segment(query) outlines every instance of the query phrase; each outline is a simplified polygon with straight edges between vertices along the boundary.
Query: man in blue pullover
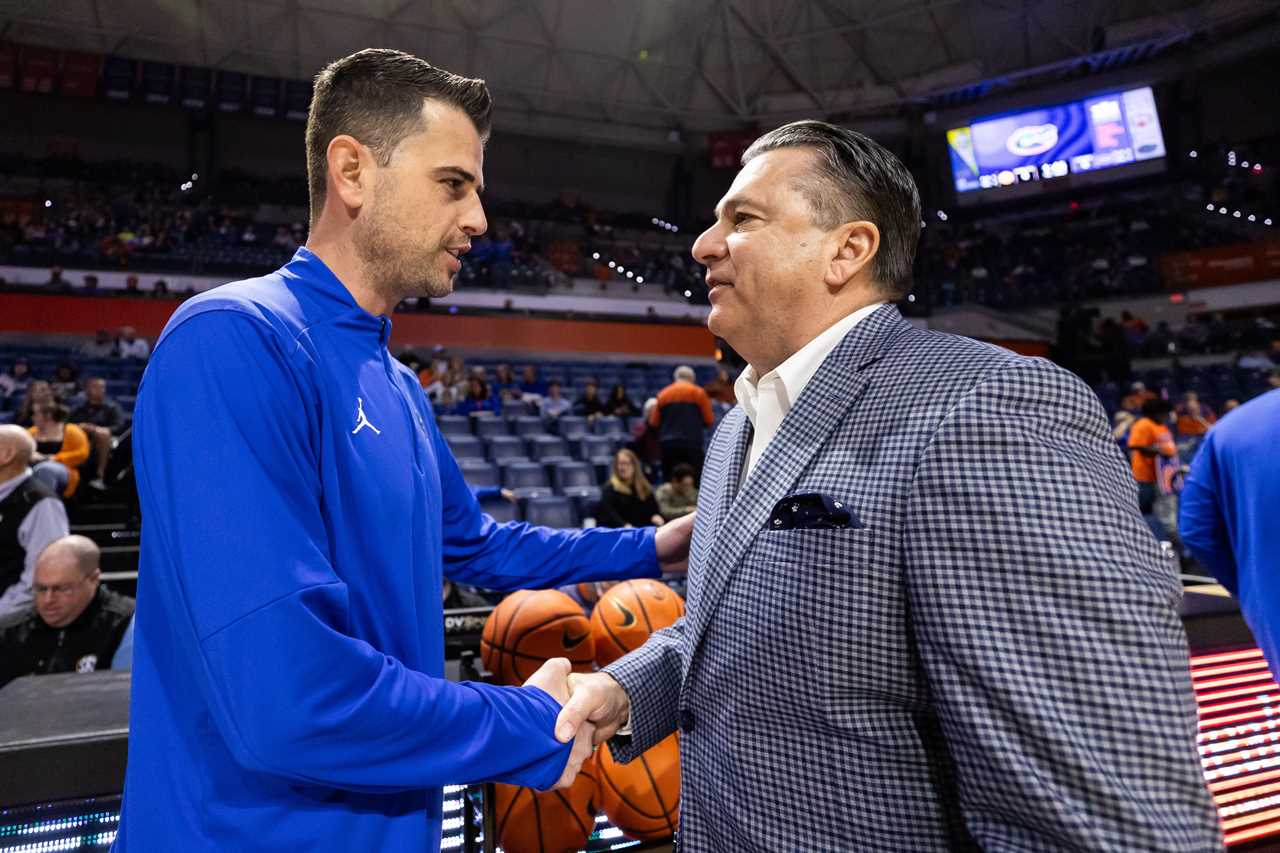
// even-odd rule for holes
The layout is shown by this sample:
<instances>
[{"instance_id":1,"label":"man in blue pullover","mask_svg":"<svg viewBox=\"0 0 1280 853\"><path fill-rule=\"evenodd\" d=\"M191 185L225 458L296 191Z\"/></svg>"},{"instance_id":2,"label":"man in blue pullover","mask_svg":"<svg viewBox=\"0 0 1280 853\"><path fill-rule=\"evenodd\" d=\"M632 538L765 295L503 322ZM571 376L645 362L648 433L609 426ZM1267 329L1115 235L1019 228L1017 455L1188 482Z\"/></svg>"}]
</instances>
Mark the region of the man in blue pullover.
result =
<instances>
[{"instance_id":1,"label":"man in blue pullover","mask_svg":"<svg viewBox=\"0 0 1280 853\"><path fill-rule=\"evenodd\" d=\"M1185 545L1239 601L1244 615L1273 672L1280 672L1280 543L1280 528L1276 517L1280 504L1280 460L1276 452L1280 445L1280 388L1262 395L1235 409L1213 426L1199 448L1180 497L1179 533Z\"/></svg>"},{"instance_id":2,"label":"man in blue pullover","mask_svg":"<svg viewBox=\"0 0 1280 853\"><path fill-rule=\"evenodd\" d=\"M590 748L587 730L571 745L557 742L552 728L567 691L568 662L550 661L523 688L449 682L443 678L442 577L488 588L552 587L576 581L653 576L686 560L690 523L673 522L660 530L553 531L520 524L498 525L480 510L437 428L416 376L388 355L389 313L406 296L440 297L449 293L463 253L487 225L479 197L492 102L483 81L460 78L397 51L366 50L332 64L318 75L307 130L312 229L307 246L275 274L222 286L187 302L175 313L156 346L141 387L134 423L135 462L145 524L139 577L128 772L116 850L273 850L434 851L440 843L443 784L492 780L544 789L570 781Z\"/></svg>"}]
</instances>

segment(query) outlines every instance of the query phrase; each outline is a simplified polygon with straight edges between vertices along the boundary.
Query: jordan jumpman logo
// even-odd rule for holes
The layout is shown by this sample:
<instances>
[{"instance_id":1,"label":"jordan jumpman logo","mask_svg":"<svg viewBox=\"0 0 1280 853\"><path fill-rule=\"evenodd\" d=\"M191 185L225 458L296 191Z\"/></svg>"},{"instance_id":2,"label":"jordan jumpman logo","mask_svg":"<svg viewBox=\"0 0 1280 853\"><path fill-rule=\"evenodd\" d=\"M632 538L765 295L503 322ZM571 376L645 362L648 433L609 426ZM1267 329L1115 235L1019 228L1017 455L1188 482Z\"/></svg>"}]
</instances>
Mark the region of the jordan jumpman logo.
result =
<instances>
[{"instance_id":1,"label":"jordan jumpman logo","mask_svg":"<svg viewBox=\"0 0 1280 853\"><path fill-rule=\"evenodd\" d=\"M368 419L363 410L363 403L362 398L358 398L357 426L352 431L353 435L358 433L362 429L366 427L370 429L376 434L380 435L380 430L373 425Z\"/></svg>"}]
</instances>

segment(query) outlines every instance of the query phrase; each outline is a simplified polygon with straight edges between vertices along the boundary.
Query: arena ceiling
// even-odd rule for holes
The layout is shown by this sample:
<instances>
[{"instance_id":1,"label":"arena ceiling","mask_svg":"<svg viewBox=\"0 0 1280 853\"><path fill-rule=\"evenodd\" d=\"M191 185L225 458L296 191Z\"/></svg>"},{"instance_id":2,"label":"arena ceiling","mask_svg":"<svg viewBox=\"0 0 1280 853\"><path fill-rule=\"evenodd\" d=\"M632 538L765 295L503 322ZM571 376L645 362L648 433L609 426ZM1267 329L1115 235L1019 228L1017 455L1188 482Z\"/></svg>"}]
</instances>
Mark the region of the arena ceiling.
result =
<instances>
[{"instance_id":1,"label":"arena ceiling","mask_svg":"<svg viewBox=\"0 0 1280 853\"><path fill-rule=\"evenodd\" d=\"M498 127L537 134L651 145L677 145L689 134L773 124L803 116L850 118L899 113L904 106L941 103L1093 63L1137 62L1196 39L1223 39L1276 26L1280 0L747 0L191 0L0 0L0 39L291 78L310 78L323 63L367 46L407 49L453 71L488 79L499 101Z\"/></svg>"}]
</instances>

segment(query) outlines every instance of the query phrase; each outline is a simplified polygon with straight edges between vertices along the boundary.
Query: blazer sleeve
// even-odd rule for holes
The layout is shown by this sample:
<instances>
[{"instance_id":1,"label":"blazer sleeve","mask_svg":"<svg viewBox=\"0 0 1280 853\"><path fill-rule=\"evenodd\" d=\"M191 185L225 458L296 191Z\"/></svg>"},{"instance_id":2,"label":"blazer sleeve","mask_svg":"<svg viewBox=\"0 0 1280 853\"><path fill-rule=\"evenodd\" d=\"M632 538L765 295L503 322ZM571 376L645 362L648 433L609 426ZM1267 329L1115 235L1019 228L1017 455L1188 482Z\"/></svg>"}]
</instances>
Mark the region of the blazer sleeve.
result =
<instances>
[{"instance_id":1,"label":"blazer sleeve","mask_svg":"<svg viewBox=\"0 0 1280 853\"><path fill-rule=\"evenodd\" d=\"M943 418L919 460L905 512L905 572L911 627L947 755L940 760L957 794L965 827L981 849L1212 850L1221 848L1217 813L1204 785L1196 742L1197 715L1189 678L1186 639L1177 611L1182 587L1138 513L1134 483L1111 437L1104 413L1090 390L1079 380L1043 360L1032 360L993 373L965 394Z\"/></svg>"},{"instance_id":2,"label":"blazer sleeve","mask_svg":"<svg viewBox=\"0 0 1280 853\"><path fill-rule=\"evenodd\" d=\"M627 763L664 739L677 729L679 697L682 674L682 656L685 640L685 620L682 616L675 624L652 634L643 646L604 668L626 691L630 704L630 737L616 735L609 743L610 751L619 762Z\"/></svg>"}]
</instances>

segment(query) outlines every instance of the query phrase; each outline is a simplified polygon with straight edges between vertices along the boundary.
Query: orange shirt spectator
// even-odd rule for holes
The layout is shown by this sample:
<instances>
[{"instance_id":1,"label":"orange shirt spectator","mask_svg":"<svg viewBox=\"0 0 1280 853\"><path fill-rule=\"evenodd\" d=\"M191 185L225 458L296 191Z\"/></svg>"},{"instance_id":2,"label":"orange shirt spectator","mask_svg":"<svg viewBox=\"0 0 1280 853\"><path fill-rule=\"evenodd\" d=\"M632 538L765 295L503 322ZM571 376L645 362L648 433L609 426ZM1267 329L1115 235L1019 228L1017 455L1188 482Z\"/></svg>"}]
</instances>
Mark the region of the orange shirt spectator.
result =
<instances>
[{"instance_id":1,"label":"orange shirt spectator","mask_svg":"<svg viewBox=\"0 0 1280 853\"><path fill-rule=\"evenodd\" d=\"M1156 480L1155 454L1172 457L1177 451L1169 428L1149 417L1145 416L1135 422L1130 432L1129 439L1132 472L1137 482L1154 484ZM1145 448L1154 452L1144 452L1138 448Z\"/></svg>"},{"instance_id":2,"label":"orange shirt spectator","mask_svg":"<svg viewBox=\"0 0 1280 853\"><path fill-rule=\"evenodd\" d=\"M1212 410L1200 402L1197 395L1193 392L1189 392L1184 403L1180 406L1176 423L1177 432L1181 436L1198 436L1206 434L1217 419Z\"/></svg>"},{"instance_id":3,"label":"orange shirt spectator","mask_svg":"<svg viewBox=\"0 0 1280 853\"><path fill-rule=\"evenodd\" d=\"M36 424L27 431L36 439L39 452L48 454L48 458L65 466L67 470L67 485L62 494L66 498L72 497L78 488L80 477L78 468L88 460L90 455L90 445L87 433L76 424L66 423L66 410L60 406L55 405L38 409L35 419ZM55 437L60 430L61 440ZM50 454L46 448L57 451Z\"/></svg>"}]
</instances>

